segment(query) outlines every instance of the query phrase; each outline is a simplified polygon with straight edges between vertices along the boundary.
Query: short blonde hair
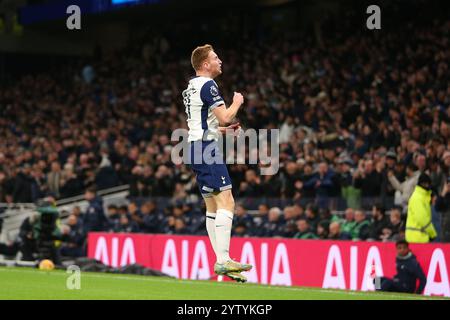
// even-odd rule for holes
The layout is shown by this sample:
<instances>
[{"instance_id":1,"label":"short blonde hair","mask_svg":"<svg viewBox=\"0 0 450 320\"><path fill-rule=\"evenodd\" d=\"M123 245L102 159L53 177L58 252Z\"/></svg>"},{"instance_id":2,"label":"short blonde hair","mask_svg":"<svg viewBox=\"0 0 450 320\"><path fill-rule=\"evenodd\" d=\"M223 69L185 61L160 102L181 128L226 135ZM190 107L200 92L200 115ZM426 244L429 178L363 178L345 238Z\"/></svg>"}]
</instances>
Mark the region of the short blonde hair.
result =
<instances>
[{"instance_id":1,"label":"short blonde hair","mask_svg":"<svg viewBox=\"0 0 450 320\"><path fill-rule=\"evenodd\" d=\"M199 46L193 50L193 51L191 55L191 64L195 71L198 71L201 67L202 63L206 60L209 54L209 52L214 50L212 46L208 44L206 44L202 46Z\"/></svg>"}]
</instances>

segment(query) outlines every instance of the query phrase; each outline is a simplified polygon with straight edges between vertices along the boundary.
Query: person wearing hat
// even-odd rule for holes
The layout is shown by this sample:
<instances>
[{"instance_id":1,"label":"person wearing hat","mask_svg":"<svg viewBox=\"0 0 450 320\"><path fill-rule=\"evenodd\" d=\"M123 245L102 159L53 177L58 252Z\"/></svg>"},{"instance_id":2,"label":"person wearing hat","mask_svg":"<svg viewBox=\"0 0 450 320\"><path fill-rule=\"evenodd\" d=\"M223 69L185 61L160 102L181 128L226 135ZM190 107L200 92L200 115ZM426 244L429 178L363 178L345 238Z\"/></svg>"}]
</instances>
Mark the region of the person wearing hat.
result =
<instances>
[{"instance_id":1,"label":"person wearing hat","mask_svg":"<svg viewBox=\"0 0 450 320\"><path fill-rule=\"evenodd\" d=\"M408 204L408 208L405 237L407 242L412 243L427 243L433 240L437 235L436 231L432 223L431 200L431 178L423 172L419 177L417 185L414 190L414 191L409 200Z\"/></svg>"}]
</instances>

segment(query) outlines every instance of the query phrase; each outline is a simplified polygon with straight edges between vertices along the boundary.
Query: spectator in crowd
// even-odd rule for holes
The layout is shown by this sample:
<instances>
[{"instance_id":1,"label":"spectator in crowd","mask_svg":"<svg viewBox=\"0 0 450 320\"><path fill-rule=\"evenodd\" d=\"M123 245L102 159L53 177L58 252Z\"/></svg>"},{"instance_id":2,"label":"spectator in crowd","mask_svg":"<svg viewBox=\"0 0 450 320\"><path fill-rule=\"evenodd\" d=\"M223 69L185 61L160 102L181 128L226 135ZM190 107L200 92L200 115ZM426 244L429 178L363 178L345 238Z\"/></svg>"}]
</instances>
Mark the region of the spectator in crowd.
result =
<instances>
[{"instance_id":1,"label":"spectator in crowd","mask_svg":"<svg viewBox=\"0 0 450 320\"><path fill-rule=\"evenodd\" d=\"M396 266L397 274L391 279L386 277L376 278L374 280L377 290L382 291L393 292L414 293L421 294L426 286L427 279L423 271L414 254L410 251L408 242L404 240L399 240L396 244L397 255L396 262ZM379 286L377 289L377 282L379 282ZM417 286L417 281L420 284Z\"/></svg>"},{"instance_id":2,"label":"spectator in crowd","mask_svg":"<svg viewBox=\"0 0 450 320\"><path fill-rule=\"evenodd\" d=\"M143 221L142 214L139 210L139 208L136 203L132 201L128 205L127 211L129 216L131 220L135 222L139 227L143 225Z\"/></svg>"},{"instance_id":3,"label":"spectator in crowd","mask_svg":"<svg viewBox=\"0 0 450 320\"><path fill-rule=\"evenodd\" d=\"M355 188L353 185L353 178L351 170L353 165L353 161L349 158L345 158L347 159L340 160L337 173L338 177L338 184L341 189L341 194L346 203L340 205L345 208L348 207L354 208L360 206L360 189Z\"/></svg>"},{"instance_id":4,"label":"spectator in crowd","mask_svg":"<svg viewBox=\"0 0 450 320\"><path fill-rule=\"evenodd\" d=\"M14 187L12 196L14 203L29 203L37 200L32 198L33 192L32 187L33 183L33 179L31 175L31 169L30 165L26 163L23 167L19 169L14 182Z\"/></svg>"},{"instance_id":5,"label":"spectator in crowd","mask_svg":"<svg viewBox=\"0 0 450 320\"><path fill-rule=\"evenodd\" d=\"M329 226L329 230L328 239L331 240L342 240L341 228L339 222L331 222Z\"/></svg>"},{"instance_id":6,"label":"spectator in crowd","mask_svg":"<svg viewBox=\"0 0 450 320\"><path fill-rule=\"evenodd\" d=\"M450 175L449 175L446 182L443 187L441 192L438 197L436 201L436 208L441 214L441 221L442 225L441 228L442 232L441 241L446 242L450 242Z\"/></svg>"},{"instance_id":7,"label":"spectator in crowd","mask_svg":"<svg viewBox=\"0 0 450 320\"><path fill-rule=\"evenodd\" d=\"M294 203L292 207L293 207L294 212L294 216L298 219L305 217L305 214L303 206L298 203Z\"/></svg>"},{"instance_id":8,"label":"spectator in crowd","mask_svg":"<svg viewBox=\"0 0 450 320\"><path fill-rule=\"evenodd\" d=\"M283 225L284 223L281 209L277 207L274 207L269 210L268 219L268 221L262 225L263 233L259 234L259 236L266 237L282 237L284 234Z\"/></svg>"},{"instance_id":9,"label":"spectator in crowd","mask_svg":"<svg viewBox=\"0 0 450 320\"><path fill-rule=\"evenodd\" d=\"M321 208L323 209L319 209L319 216L321 221L326 220L330 222L334 222L336 221L340 223L342 222L342 219L336 214L332 214L330 209L328 208Z\"/></svg>"},{"instance_id":10,"label":"spectator in crowd","mask_svg":"<svg viewBox=\"0 0 450 320\"><path fill-rule=\"evenodd\" d=\"M208 234L205 228L206 220L206 216L203 210L207 210L202 208L201 210L195 205L191 203L182 203L182 209L184 213L185 219L188 229L191 234L204 235Z\"/></svg>"},{"instance_id":11,"label":"spectator in crowd","mask_svg":"<svg viewBox=\"0 0 450 320\"><path fill-rule=\"evenodd\" d=\"M253 220L254 220L253 223L255 226L256 227L260 226L263 222L267 221L270 208L266 203L263 203L258 206L258 210L256 214L254 215Z\"/></svg>"},{"instance_id":12,"label":"spectator in crowd","mask_svg":"<svg viewBox=\"0 0 450 320\"><path fill-rule=\"evenodd\" d=\"M383 234L383 229L387 228L389 224L389 220L388 217L386 217L384 208L379 204L377 204L372 207L372 220L370 224L369 231L369 237L368 239L377 241L381 240L382 232Z\"/></svg>"},{"instance_id":13,"label":"spectator in crowd","mask_svg":"<svg viewBox=\"0 0 450 320\"><path fill-rule=\"evenodd\" d=\"M406 225L406 231L405 238L408 243L428 243L438 236L431 220L431 179L426 173L422 173L419 177L417 186L415 188L413 193L408 202L408 209Z\"/></svg>"},{"instance_id":14,"label":"spectator in crowd","mask_svg":"<svg viewBox=\"0 0 450 320\"><path fill-rule=\"evenodd\" d=\"M316 197L319 208L326 208L329 204L329 198L331 194L332 190L334 186L333 175L334 177L334 172L328 168L327 162L321 162L318 166L318 172L310 179L303 185L307 188L314 188L315 190Z\"/></svg>"},{"instance_id":15,"label":"spectator in crowd","mask_svg":"<svg viewBox=\"0 0 450 320\"><path fill-rule=\"evenodd\" d=\"M50 193L51 192L58 198L59 198L61 194L61 190L62 186L63 176L60 163L57 161L55 161L51 163L51 170L47 175L47 182Z\"/></svg>"},{"instance_id":16,"label":"spectator in crowd","mask_svg":"<svg viewBox=\"0 0 450 320\"><path fill-rule=\"evenodd\" d=\"M162 233L167 234L174 234L175 232L175 219L176 219L172 214L164 219L162 230Z\"/></svg>"},{"instance_id":17,"label":"spectator in crowd","mask_svg":"<svg viewBox=\"0 0 450 320\"><path fill-rule=\"evenodd\" d=\"M72 214L68 218L67 223L62 230L62 243L60 251L61 256L72 257L78 257L85 256L84 243L85 245L85 238L84 229L82 225L81 221L78 221L78 217Z\"/></svg>"},{"instance_id":18,"label":"spectator in crowd","mask_svg":"<svg viewBox=\"0 0 450 320\"><path fill-rule=\"evenodd\" d=\"M251 231L251 235L254 236L262 236L264 233L264 228L263 226L267 224L269 220L269 213L270 209L268 205L264 203L258 206L258 210L257 214L253 217L253 230Z\"/></svg>"},{"instance_id":19,"label":"spectator in crowd","mask_svg":"<svg viewBox=\"0 0 450 320\"><path fill-rule=\"evenodd\" d=\"M117 230L119 226L120 215L118 211L118 207L116 205L112 204L107 207L107 211L106 215L108 224L108 230L113 231L113 230Z\"/></svg>"},{"instance_id":20,"label":"spectator in crowd","mask_svg":"<svg viewBox=\"0 0 450 320\"><path fill-rule=\"evenodd\" d=\"M292 189L294 193L296 187L298 190L298 194L305 198L308 202L312 202L316 195L316 190L313 184L304 185L306 182L311 180L314 177L313 166L311 163L306 163L303 168L303 173L296 173L295 176L287 171L288 175L284 178L291 181L295 179L294 184ZM285 196L289 196L286 193Z\"/></svg>"},{"instance_id":21,"label":"spectator in crowd","mask_svg":"<svg viewBox=\"0 0 450 320\"><path fill-rule=\"evenodd\" d=\"M300 218L302 219L297 220L297 225L298 231L294 236L294 238L299 239L317 239L317 237L311 230L307 220L304 218Z\"/></svg>"},{"instance_id":22,"label":"spectator in crowd","mask_svg":"<svg viewBox=\"0 0 450 320\"><path fill-rule=\"evenodd\" d=\"M186 225L185 219L184 219L181 217L176 217L174 223L174 234L182 235L183 234L187 234L189 233L187 228Z\"/></svg>"},{"instance_id":23,"label":"spectator in crowd","mask_svg":"<svg viewBox=\"0 0 450 320\"><path fill-rule=\"evenodd\" d=\"M354 174L354 186L361 190L361 196L365 199L365 203L363 203L363 207L367 207L369 204L380 200L379 198L381 191L382 178L380 173L376 169L375 171L373 160L369 159L367 160L361 160L357 169Z\"/></svg>"},{"instance_id":24,"label":"spectator in crowd","mask_svg":"<svg viewBox=\"0 0 450 320\"><path fill-rule=\"evenodd\" d=\"M233 224L237 225L241 224L245 225L245 229L246 231L254 229L253 228L253 219L242 204L238 204L235 210L235 214L233 220Z\"/></svg>"},{"instance_id":25,"label":"spectator in crowd","mask_svg":"<svg viewBox=\"0 0 450 320\"><path fill-rule=\"evenodd\" d=\"M352 230L352 240L365 240L369 237L370 223L366 218L364 211L357 209L359 210L355 210L355 215L354 213L355 221L356 223L354 228Z\"/></svg>"},{"instance_id":26,"label":"spectator in crowd","mask_svg":"<svg viewBox=\"0 0 450 320\"><path fill-rule=\"evenodd\" d=\"M396 207L391 210L390 215L390 222L387 227L383 229L381 237L380 237L382 241L397 241L401 239L404 239L405 225L403 221L402 222L401 212L400 208Z\"/></svg>"},{"instance_id":27,"label":"spectator in crowd","mask_svg":"<svg viewBox=\"0 0 450 320\"><path fill-rule=\"evenodd\" d=\"M93 187L91 187L86 190L85 195L85 199L89 204L83 216L83 220L84 230L86 234L93 231L103 231L107 228L108 222L104 213L103 206L103 202L101 198L96 195L96 189Z\"/></svg>"},{"instance_id":28,"label":"spectator in crowd","mask_svg":"<svg viewBox=\"0 0 450 320\"><path fill-rule=\"evenodd\" d=\"M353 231L356 226L357 222L355 221L355 217L354 210L351 208L347 208L345 211L345 218L341 223L341 233L342 239L348 239L348 240L352 239Z\"/></svg>"},{"instance_id":29,"label":"spectator in crowd","mask_svg":"<svg viewBox=\"0 0 450 320\"><path fill-rule=\"evenodd\" d=\"M251 198L260 196L261 192L261 178L257 176L255 170L251 169L250 169L246 171L245 176L245 181L244 181L240 183L239 192L239 197L247 197Z\"/></svg>"},{"instance_id":30,"label":"spectator in crowd","mask_svg":"<svg viewBox=\"0 0 450 320\"><path fill-rule=\"evenodd\" d=\"M327 221L321 221L317 227L317 229L316 233L319 239L323 240L328 239L329 229L329 222Z\"/></svg>"},{"instance_id":31,"label":"spectator in crowd","mask_svg":"<svg viewBox=\"0 0 450 320\"><path fill-rule=\"evenodd\" d=\"M316 207L312 205L310 205L306 208L305 213L305 215L308 222L312 229L314 230L316 229L319 222L320 222L320 218L318 214L318 211Z\"/></svg>"},{"instance_id":32,"label":"spectator in crowd","mask_svg":"<svg viewBox=\"0 0 450 320\"><path fill-rule=\"evenodd\" d=\"M118 211L119 215L126 215L130 214L128 212L128 206L126 205L122 205L118 207Z\"/></svg>"},{"instance_id":33,"label":"spectator in crowd","mask_svg":"<svg viewBox=\"0 0 450 320\"><path fill-rule=\"evenodd\" d=\"M168 166L164 165L159 165L154 175L155 180L153 185L158 187L153 188L153 196L158 196L167 197L172 195L175 187L174 183L173 172Z\"/></svg>"},{"instance_id":34,"label":"spectator in crowd","mask_svg":"<svg viewBox=\"0 0 450 320\"><path fill-rule=\"evenodd\" d=\"M144 232L149 233L156 233L160 232L161 227L161 223L163 219L162 215L158 212L155 203L151 201L150 201L143 203L141 206L141 211L143 218L143 222L141 226L141 230Z\"/></svg>"},{"instance_id":35,"label":"spectator in crowd","mask_svg":"<svg viewBox=\"0 0 450 320\"><path fill-rule=\"evenodd\" d=\"M119 184L119 179L116 172L112 166L111 162L108 157L107 149L102 151L101 160L99 165L98 170L95 175L95 185L100 189L106 189L111 188Z\"/></svg>"},{"instance_id":36,"label":"spectator in crowd","mask_svg":"<svg viewBox=\"0 0 450 320\"><path fill-rule=\"evenodd\" d=\"M280 176L281 184L281 193L283 197L296 200L301 197L302 189L303 187L303 191L307 191L304 189L303 182L301 179L297 164L293 161L287 161L285 165L281 170ZM310 197L310 194L305 193L304 196L306 197Z\"/></svg>"},{"instance_id":37,"label":"spectator in crowd","mask_svg":"<svg viewBox=\"0 0 450 320\"><path fill-rule=\"evenodd\" d=\"M74 171L74 166L70 163L66 163L63 170L61 184L60 194L61 198L65 198L72 197L83 193L83 185L80 179Z\"/></svg>"},{"instance_id":38,"label":"spectator in crowd","mask_svg":"<svg viewBox=\"0 0 450 320\"><path fill-rule=\"evenodd\" d=\"M233 226L232 232L232 236L241 237L247 237L249 233L247 227L248 226L244 223L240 222Z\"/></svg>"},{"instance_id":39,"label":"spectator in crowd","mask_svg":"<svg viewBox=\"0 0 450 320\"><path fill-rule=\"evenodd\" d=\"M286 206L284 209L284 214L283 225L284 229L283 236L287 238L292 238L298 231L297 225L296 222L298 218L298 216L296 216L296 211L293 206Z\"/></svg>"},{"instance_id":40,"label":"spectator in crowd","mask_svg":"<svg viewBox=\"0 0 450 320\"><path fill-rule=\"evenodd\" d=\"M395 204L398 205L405 206L408 202L409 199L413 192L418 180L420 173L417 167L414 163L410 163L407 167L406 172L406 179L404 182L400 183L396 177L393 171L388 171L388 176L389 180L393 187L397 190Z\"/></svg>"},{"instance_id":41,"label":"spectator in crowd","mask_svg":"<svg viewBox=\"0 0 450 320\"><path fill-rule=\"evenodd\" d=\"M129 218L126 214L122 214L119 219L119 223L118 228L113 232L124 233L136 233L140 231L139 228L138 224L134 221L129 219Z\"/></svg>"}]
</instances>

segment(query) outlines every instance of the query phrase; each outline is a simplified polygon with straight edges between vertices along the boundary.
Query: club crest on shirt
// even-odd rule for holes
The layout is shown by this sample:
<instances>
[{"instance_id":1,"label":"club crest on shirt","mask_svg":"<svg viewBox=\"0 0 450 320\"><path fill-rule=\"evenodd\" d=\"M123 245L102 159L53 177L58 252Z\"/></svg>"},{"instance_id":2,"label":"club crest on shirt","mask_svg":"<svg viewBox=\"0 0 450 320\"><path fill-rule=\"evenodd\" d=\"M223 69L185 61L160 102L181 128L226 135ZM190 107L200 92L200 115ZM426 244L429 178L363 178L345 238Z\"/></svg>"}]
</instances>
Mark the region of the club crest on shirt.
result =
<instances>
[{"instance_id":1,"label":"club crest on shirt","mask_svg":"<svg viewBox=\"0 0 450 320\"><path fill-rule=\"evenodd\" d=\"M218 94L218 90L215 86L211 86L210 88L210 92L212 96L217 96Z\"/></svg>"}]
</instances>

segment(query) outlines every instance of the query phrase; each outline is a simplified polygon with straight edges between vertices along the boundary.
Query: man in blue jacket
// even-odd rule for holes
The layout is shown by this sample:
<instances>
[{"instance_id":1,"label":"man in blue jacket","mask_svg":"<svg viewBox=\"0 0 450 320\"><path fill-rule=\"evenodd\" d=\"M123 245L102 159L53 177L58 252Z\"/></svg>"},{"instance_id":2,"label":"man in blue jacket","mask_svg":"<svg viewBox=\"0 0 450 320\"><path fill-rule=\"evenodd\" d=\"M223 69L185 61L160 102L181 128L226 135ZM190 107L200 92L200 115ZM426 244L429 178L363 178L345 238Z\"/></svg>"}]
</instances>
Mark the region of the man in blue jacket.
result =
<instances>
[{"instance_id":1,"label":"man in blue jacket","mask_svg":"<svg viewBox=\"0 0 450 320\"><path fill-rule=\"evenodd\" d=\"M396 244L397 255L396 262L396 267L397 273L392 280L382 276L379 283L377 283L377 279L375 279L376 290L393 292L414 293L421 294L425 287L427 280L425 275L414 254L410 251L408 243L404 240L399 240ZM419 280L419 285L416 287L417 279Z\"/></svg>"},{"instance_id":2,"label":"man in blue jacket","mask_svg":"<svg viewBox=\"0 0 450 320\"><path fill-rule=\"evenodd\" d=\"M309 180L304 183L304 188L311 188L315 190L317 205L321 208L327 208L328 206L330 195L334 186L333 175L334 177L334 172L328 168L328 164L326 162L322 162L318 164L318 169L317 173L312 176Z\"/></svg>"},{"instance_id":3,"label":"man in blue jacket","mask_svg":"<svg viewBox=\"0 0 450 320\"><path fill-rule=\"evenodd\" d=\"M104 213L103 204L103 200L96 195L96 189L93 187L91 187L86 190L85 195L85 200L88 201L89 205L86 210L83 216L83 223L86 234L93 231L104 231L106 228L108 222Z\"/></svg>"}]
</instances>

